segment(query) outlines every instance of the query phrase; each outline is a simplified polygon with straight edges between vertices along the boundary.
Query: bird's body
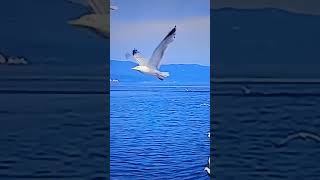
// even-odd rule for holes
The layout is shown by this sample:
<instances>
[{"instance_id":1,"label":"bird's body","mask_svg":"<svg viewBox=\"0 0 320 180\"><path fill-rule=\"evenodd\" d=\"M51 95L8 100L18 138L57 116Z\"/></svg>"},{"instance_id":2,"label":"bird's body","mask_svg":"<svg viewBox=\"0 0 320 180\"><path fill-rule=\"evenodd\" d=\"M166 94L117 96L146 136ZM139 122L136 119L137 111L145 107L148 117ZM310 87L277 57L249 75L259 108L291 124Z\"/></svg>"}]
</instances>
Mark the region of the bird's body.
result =
<instances>
[{"instance_id":1,"label":"bird's body","mask_svg":"<svg viewBox=\"0 0 320 180\"><path fill-rule=\"evenodd\" d=\"M158 46L154 51L150 60L143 58L138 50L134 49L132 53L134 59L138 62L138 66L131 68L144 74L154 76L161 80L169 76L169 72L162 72L158 69L160 69L160 63L163 57L165 51L170 43L173 42L174 38L175 38L176 26L167 34L167 35L161 42Z\"/></svg>"},{"instance_id":2,"label":"bird's body","mask_svg":"<svg viewBox=\"0 0 320 180\"><path fill-rule=\"evenodd\" d=\"M170 75L169 74L168 72L162 72L154 68L153 68L146 66L137 66L131 69L136 70L144 74L148 75L155 76L161 80L162 80Z\"/></svg>"},{"instance_id":3,"label":"bird's body","mask_svg":"<svg viewBox=\"0 0 320 180\"><path fill-rule=\"evenodd\" d=\"M160 73L161 72L153 68L151 68L147 66L137 66L133 68L133 69L138 71L144 74L151 75L156 75Z\"/></svg>"}]
</instances>

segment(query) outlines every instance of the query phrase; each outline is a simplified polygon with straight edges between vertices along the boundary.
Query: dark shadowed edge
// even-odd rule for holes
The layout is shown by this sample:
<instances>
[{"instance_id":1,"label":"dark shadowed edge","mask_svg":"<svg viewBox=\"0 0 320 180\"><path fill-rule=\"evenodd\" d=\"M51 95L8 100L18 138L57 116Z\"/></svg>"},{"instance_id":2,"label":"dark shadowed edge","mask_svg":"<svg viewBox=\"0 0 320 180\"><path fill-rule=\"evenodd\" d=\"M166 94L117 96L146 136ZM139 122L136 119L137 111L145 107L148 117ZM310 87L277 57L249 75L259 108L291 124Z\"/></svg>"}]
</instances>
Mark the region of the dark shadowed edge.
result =
<instances>
[{"instance_id":1,"label":"dark shadowed edge","mask_svg":"<svg viewBox=\"0 0 320 180\"><path fill-rule=\"evenodd\" d=\"M211 49L213 46L213 37L214 36L210 35L210 166L211 175L210 179L214 179L213 168L213 161L214 157L213 156L214 148L214 144L212 143L214 138L214 133L213 129L214 125L213 108L213 83L212 79L214 78L213 75L213 57L211 53ZM210 9L210 33L211 35L212 29L212 19L213 13L212 15L212 10ZM213 4L213 0L210 0L210 4L209 2L210 7Z\"/></svg>"},{"instance_id":2,"label":"dark shadowed edge","mask_svg":"<svg viewBox=\"0 0 320 180\"><path fill-rule=\"evenodd\" d=\"M108 93L107 92L106 103L106 114L107 114L106 118L106 122L107 128L106 126L107 134L107 140L106 138L107 144L107 156L106 162L107 160L106 167L106 176L107 178L105 179L110 179L110 80L109 82L110 76L110 31L108 37L109 37L106 41L109 45L109 49L106 50L107 52L106 58L107 57L106 63L107 61L106 72L106 82L107 84L106 89ZM110 0L107 0L108 8L110 7ZM108 17L110 20L110 14L109 12ZM108 25L110 26L110 24ZM108 28L110 29L110 27Z\"/></svg>"}]
</instances>

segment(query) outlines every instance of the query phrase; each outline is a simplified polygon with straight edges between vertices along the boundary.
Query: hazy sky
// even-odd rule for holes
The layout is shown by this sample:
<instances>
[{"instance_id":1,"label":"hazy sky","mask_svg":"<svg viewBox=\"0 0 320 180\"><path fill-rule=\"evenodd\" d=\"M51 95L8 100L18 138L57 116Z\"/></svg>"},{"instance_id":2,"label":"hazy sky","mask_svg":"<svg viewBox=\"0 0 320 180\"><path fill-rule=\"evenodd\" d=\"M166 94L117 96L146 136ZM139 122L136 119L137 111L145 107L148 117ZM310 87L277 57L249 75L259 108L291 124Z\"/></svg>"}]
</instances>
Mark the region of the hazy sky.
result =
<instances>
[{"instance_id":1,"label":"hazy sky","mask_svg":"<svg viewBox=\"0 0 320 180\"><path fill-rule=\"evenodd\" d=\"M111 37L110 41L111 47L111 52L110 59L125 60L125 52L132 52L133 48L138 49L147 59L151 56L153 51L160 42L175 25L177 26L176 39L169 47L164 56L163 64L193 64L210 65L210 0L204 0L131 0L114 0L112 4L117 5L119 10L111 12Z\"/></svg>"}]
</instances>

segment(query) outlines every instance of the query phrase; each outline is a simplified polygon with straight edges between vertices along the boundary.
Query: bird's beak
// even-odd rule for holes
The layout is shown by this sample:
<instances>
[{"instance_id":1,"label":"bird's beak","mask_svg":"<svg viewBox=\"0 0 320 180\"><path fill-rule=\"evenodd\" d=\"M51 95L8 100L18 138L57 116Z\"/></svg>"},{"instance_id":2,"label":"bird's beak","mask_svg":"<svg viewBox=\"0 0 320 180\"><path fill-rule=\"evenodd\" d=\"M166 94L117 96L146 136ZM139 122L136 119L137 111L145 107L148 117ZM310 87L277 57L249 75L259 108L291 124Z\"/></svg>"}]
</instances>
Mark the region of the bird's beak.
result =
<instances>
[{"instance_id":1,"label":"bird's beak","mask_svg":"<svg viewBox=\"0 0 320 180\"><path fill-rule=\"evenodd\" d=\"M137 68L135 67L133 67L132 70L137 70Z\"/></svg>"}]
</instances>

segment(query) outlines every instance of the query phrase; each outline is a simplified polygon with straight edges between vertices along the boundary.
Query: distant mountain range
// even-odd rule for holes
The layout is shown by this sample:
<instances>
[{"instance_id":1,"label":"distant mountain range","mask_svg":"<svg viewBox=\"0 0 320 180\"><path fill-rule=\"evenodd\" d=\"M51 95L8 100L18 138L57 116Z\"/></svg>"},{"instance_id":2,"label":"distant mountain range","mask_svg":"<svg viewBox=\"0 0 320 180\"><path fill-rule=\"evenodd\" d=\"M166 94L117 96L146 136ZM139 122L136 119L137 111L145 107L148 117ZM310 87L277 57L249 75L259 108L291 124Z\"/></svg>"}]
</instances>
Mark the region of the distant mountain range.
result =
<instances>
[{"instance_id":1,"label":"distant mountain range","mask_svg":"<svg viewBox=\"0 0 320 180\"><path fill-rule=\"evenodd\" d=\"M170 76L164 80L164 82L191 83L210 83L210 66L203 66L195 64L171 64L169 65L162 65L160 69L162 71L166 71L170 73ZM160 82L160 80L154 77L145 75L131 69L137 65L136 63L128 61L124 61L110 60L110 80L117 80L120 82Z\"/></svg>"},{"instance_id":2,"label":"distant mountain range","mask_svg":"<svg viewBox=\"0 0 320 180\"><path fill-rule=\"evenodd\" d=\"M214 68L213 73L218 78L320 78L320 54L319 50L320 44L320 16L299 14L273 8L242 10L230 8L212 10L211 23L211 64ZM107 40L100 38L86 29L78 29L69 25L67 21L87 12L86 8L62 0L56 1L48 1L34 0L32 4L27 1L12 0L4 1L0 9L0 19L2 23L0 38L1 40L0 53L11 55L17 55L22 56L29 60L30 65L19 67L13 67L1 66L1 73L2 77L13 75L27 76L36 74L36 66L41 66L40 70L42 74L62 75L75 76L75 74L94 75L102 76L105 72L105 66L108 62L109 52L109 44ZM204 77L198 69L209 69L196 65L164 65L161 70L170 72L171 76L165 81L200 81ZM123 68L131 67L135 64L129 62L120 66L112 62L111 75L123 81L159 81L152 77L144 76L132 70L125 72ZM56 66L68 70L64 71L53 70ZM184 68L188 68L188 73L182 73ZM47 69L43 69L41 65L46 65ZM15 9L17 13L12 13L12 9ZM314 9L318 6L310 6Z\"/></svg>"}]
</instances>

